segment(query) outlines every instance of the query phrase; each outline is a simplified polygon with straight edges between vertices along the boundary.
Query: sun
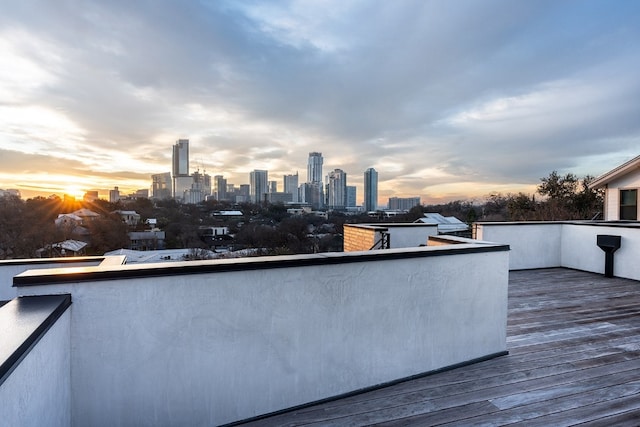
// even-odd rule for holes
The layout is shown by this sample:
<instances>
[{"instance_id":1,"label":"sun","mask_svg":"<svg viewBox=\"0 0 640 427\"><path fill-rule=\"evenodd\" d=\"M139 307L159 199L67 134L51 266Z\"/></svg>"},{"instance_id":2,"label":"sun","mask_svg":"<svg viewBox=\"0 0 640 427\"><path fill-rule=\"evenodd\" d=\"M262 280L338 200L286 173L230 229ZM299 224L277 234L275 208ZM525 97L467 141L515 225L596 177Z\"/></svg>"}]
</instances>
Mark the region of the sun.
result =
<instances>
[{"instance_id":1,"label":"sun","mask_svg":"<svg viewBox=\"0 0 640 427\"><path fill-rule=\"evenodd\" d=\"M75 185L69 185L71 186L66 186L64 189L64 194L74 197L77 200L81 199L84 197L85 191L83 190L79 187Z\"/></svg>"}]
</instances>

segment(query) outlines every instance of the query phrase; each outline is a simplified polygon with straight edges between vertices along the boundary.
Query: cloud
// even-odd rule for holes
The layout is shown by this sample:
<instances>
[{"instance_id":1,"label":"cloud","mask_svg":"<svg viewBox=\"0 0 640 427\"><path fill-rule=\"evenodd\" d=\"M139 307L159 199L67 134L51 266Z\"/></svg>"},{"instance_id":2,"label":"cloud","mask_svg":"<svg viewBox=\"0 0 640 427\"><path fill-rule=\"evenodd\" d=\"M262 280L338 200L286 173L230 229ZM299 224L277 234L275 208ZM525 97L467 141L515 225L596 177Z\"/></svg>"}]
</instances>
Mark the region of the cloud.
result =
<instances>
[{"instance_id":1,"label":"cloud","mask_svg":"<svg viewBox=\"0 0 640 427\"><path fill-rule=\"evenodd\" d=\"M326 170L344 169L362 197L362 172L371 165L377 169L386 195L434 197L486 193L491 188L526 189L553 170L599 174L637 153L640 80L638 73L639 4L622 0L613 7L603 1L561 2L514 2L505 0L419 1L320 1L245 2L225 1L131 3L91 1L80 5L32 0L5 5L0 20L0 50L7 65L0 70L0 144L17 152L73 161L102 189L117 185L139 187L144 176L170 170L171 145L179 138L191 139L192 164L237 184L246 183L251 169L268 169L273 178L305 169L309 151L323 151ZM62 173L57 159L47 165L51 172ZM26 164L10 169L26 174L30 167ZM0 168L10 167L3 155ZM7 177L0 187L13 183Z\"/></svg>"}]
</instances>

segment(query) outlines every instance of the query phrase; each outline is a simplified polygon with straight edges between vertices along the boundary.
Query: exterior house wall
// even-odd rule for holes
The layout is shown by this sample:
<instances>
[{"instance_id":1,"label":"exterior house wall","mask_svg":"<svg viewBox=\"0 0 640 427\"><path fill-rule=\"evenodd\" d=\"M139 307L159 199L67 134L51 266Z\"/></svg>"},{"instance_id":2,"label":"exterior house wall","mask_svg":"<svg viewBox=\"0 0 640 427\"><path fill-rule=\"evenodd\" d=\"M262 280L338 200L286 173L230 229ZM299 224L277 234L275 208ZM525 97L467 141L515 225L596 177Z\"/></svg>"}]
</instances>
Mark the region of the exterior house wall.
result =
<instances>
[{"instance_id":1,"label":"exterior house wall","mask_svg":"<svg viewBox=\"0 0 640 427\"><path fill-rule=\"evenodd\" d=\"M139 265L117 270L120 275L132 270L131 277L121 280L76 281L68 274L60 284L21 286L21 294L70 292L73 298L71 371L73 425L111 426L216 425L252 417L506 351L508 253L503 246L472 252L474 244L346 254L340 253L299 256L255 258L244 262L252 268L203 274L173 275L170 267L148 264L147 269L162 269L151 277L140 277ZM298 260L319 260L323 265L296 266ZM291 267L267 267L273 258ZM201 261L201 265L227 265L222 261ZM186 268L187 263L176 263L174 268ZM35 271L46 284L47 276Z\"/></svg>"},{"instance_id":2,"label":"exterior house wall","mask_svg":"<svg viewBox=\"0 0 640 427\"><path fill-rule=\"evenodd\" d=\"M605 199L606 206L605 207L605 220L619 220L620 202L619 194L620 190L629 189L640 189L640 171L635 171L623 176L608 183L606 190L607 195ZM640 215L638 217L640 220Z\"/></svg>"},{"instance_id":3,"label":"exterior house wall","mask_svg":"<svg viewBox=\"0 0 640 427\"><path fill-rule=\"evenodd\" d=\"M4 426L39 427L44 425L52 427L68 427L72 426L71 415L70 330L71 320L70 309L67 309L56 322L37 343L0 386L0 424Z\"/></svg>"}]
</instances>

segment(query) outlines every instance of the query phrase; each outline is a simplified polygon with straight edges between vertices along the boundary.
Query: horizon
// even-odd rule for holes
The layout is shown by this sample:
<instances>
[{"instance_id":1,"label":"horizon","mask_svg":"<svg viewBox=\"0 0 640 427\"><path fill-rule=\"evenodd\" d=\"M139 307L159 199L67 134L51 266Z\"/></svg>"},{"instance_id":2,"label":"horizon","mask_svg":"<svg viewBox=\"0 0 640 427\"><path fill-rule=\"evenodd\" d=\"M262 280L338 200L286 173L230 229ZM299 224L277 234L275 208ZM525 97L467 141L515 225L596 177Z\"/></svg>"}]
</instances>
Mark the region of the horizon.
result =
<instances>
[{"instance_id":1,"label":"horizon","mask_svg":"<svg viewBox=\"0 0 640 427\"><path fill-rule=\"evenodd\" d=\"M378 203L392 197L420 197L422 202L433 204L456 200L476 200L492 194L534 193L540 179L553 172L598 176L638 155L640 103L640 44L640 3L632 0L611 3L605 0L513 2L509 0L461 1L319 1L290 2L224 1L155 2L143 5L90 0L78 6L36 0L5 5L0 21L0 50L6 63L0 73L0 188L18 189L24 197L96 190L102 195L117 185L125 194L150 186L152 174L171 171L171 147L178 138L190 139L192 169L225 176L229 183L246 184L253 169L266 169L281 189L283 175L305 170L308 152L323 152L325 173L338 167L347 173L348 184L357 187L357 204L363 202L363 172L371 166L379 172Z\"/></svg>"}]
</instances>

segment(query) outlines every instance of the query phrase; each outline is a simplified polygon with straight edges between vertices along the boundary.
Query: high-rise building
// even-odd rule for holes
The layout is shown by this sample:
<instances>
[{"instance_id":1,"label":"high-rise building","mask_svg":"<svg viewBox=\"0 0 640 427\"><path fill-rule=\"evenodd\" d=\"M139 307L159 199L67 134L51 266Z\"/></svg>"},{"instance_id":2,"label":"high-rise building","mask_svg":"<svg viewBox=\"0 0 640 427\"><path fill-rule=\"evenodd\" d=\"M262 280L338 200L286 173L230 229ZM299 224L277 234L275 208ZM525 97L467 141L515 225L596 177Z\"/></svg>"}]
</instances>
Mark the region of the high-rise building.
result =
<instances>
[{"instance_id":1,"label":"high-rise building","mask_svg":"<svg viewBox=\"0 0 640 427\"><path fill-rule=\"evenodd\" d=\"M292 194L292 202L296 203L299 201L298 194L298 175L297 171L295 175L284 175L283 180L284 187L284 192Z\"/></svg>"},{"instance_id":2,"label":"high-rise building","mask_svg":"<svg viewBox=\"0 0 640 427\"><path fill-rule=\"evenodd\" d=\"M250 173L250 201L254 203L262 203L265 199L264 195L268 193L268 170L255 170Z\"/></svg>"},{"instance_id":3,"label":"high-rise building","mask_svg":"<svg viewBox=\"0 0 640 427\"><path fill-rule=\"evenodd\" d=\"M213 192L216 200L228 200L227 193L227 185L228 187L227 180L221 175L215 175L214 178Z\"/></svg>"},{"instance_id":4,"label":"high-rise building","mask_svg":"<svg viewBox=\"0 0 640 427\"><path fill-rule=\"evenodd\" d=\"M357 206L357 193L356 186L347 186L347 192L346 207L351 208L352 208Z\"/></svg>"},{"instance_id":5,"label":"high-rise building","mask_svg":"<svg viewBox=\"0 0 640 427\"><path fill-rule=\"evenodd\" d=\"M171 198L173 193L172 188L173 188L172 183L171 175L170 171L165 173L157 174L152 175L152 183L151 192L152 198L157 199L166 199Z\"/></svg>"},{"instance_id":6,"label":"high-rise building","mask_svg":"<svg viewBox=\"0 0 640 427\"><path fill-rule=\"evenodd\" d=\"M373 168L368 168L364 173L364 209L368 212L377 210L378 186L378 175L377 171Z\"/></svg>"},{"instance_id":7,"label":"high-rise building","mask_svg":"<svg viewBox=\"0 0 640 427\"><path fill-rule=\"evenodd\" d=\"M268 193L276 193L277 191L277 181L268 181Z\"/></svg>"},{"instance_id":8,"label":"high-rise building","mask_svg":"<svg viewBox=\"0 0 640 427\"><path fill-rule=\"evenodd\" d=\"M390 210L397 210L408 211L412 208L421 204L420 197L414 197L404 198L392 197L388 199L388 206Z\"/></svg>"},{"instance_id":9,"label":"high-rise building","mask_svg":"<svg viewBox=\"0 0 640 427\"><path fill-rule=\"evenodd\" d=\"M172 166L172 176L182 176L189 175L189 139L179 139L173 147Z\"/></svg>"},{"instance_id":10,"label":"high-rise building","mask_svg":"<svg viewBox=\"0 0 640 427\"><path fill-rule=\"evenodd\" d=\"M327 181L327 206L334 209L342 209L346 207L347 195L347 175L342 169L336 169L329 173Z\"/></svg>"},{"instance_id":11,"label":"high-rise building","mask_svg":"<svg viewBox=\"0 0 640 427\"><path fill-rule=\"evenodd\" d=\"M322 153L316 152L310 152L309 154L307 172L307 182L309 183L322 182L322 172L323 160Z\"/></svg>"},{"instance_id":12,"label":"high-rise building","mask_svg":"<svg viewBox=\"0 0 640 427\"><path fill-rule=\"evenodd\" d=\"M172 185L173 194L174 199L183 200L185 191L190 191L193 181L192 177L189 174L189 139L179 139L173 147L172 164Z\"/></svg>"},{"instance_id":13,"label":"high-rise building","mask_svg":"<svg viewBox=\"0 0 640 427\"><path fill-rule=\"evenodd\" d=\"M315 211L324 207L324 193L323 184L320 182L316 182L314 183L304 183L300 185L299 190L299 198L298 202L303 203L310 205Z\"/></svg>"}]
</instances>

